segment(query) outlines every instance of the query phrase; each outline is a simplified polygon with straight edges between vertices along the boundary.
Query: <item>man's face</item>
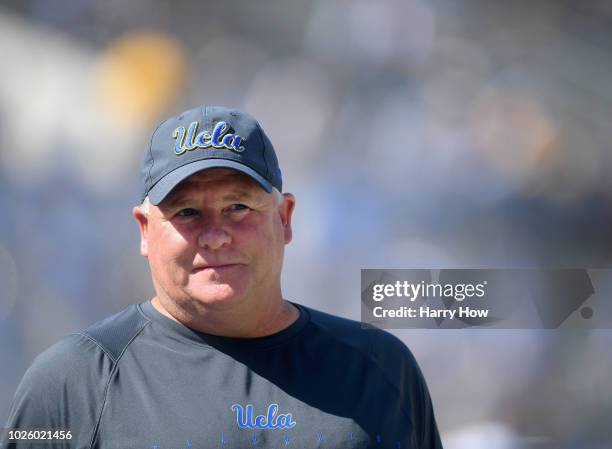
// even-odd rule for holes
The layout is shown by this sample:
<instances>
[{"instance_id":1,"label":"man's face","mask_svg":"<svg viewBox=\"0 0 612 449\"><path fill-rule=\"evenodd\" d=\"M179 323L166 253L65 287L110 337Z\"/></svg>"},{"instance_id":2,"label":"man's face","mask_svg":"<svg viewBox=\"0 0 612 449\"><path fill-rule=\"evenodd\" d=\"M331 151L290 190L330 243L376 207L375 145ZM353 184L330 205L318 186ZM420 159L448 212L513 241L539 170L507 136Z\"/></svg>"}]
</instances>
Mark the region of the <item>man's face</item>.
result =
<instances>
[{"instance_id":1,"label":"man's face","mask_svg":"<svg viewBox=\"0 0 612 449\"><path fill-rule=\"evenodd\" d=\"M246 175L231 169L209 169L193 175L177 186L158 207L151 205L146 216L138 207L133 210L141 231L141 253L148 258L157 295L170 300L184 310L200 311L204 308L225 309L245 304L280 298L280 275L285 245L291 240L291 219L294 203L293 195L285 194L281 203Z\"/></svg>"}]
</instances>

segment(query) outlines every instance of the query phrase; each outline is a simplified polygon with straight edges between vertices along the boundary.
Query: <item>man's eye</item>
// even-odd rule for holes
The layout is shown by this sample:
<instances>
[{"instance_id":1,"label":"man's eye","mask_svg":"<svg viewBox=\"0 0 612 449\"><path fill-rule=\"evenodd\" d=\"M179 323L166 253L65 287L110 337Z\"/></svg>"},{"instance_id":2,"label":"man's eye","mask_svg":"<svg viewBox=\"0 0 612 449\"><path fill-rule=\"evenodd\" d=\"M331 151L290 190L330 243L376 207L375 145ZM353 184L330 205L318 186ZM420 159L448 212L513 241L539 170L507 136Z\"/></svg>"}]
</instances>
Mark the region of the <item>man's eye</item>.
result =
<instances>
[{"instance_id":1,"label":"man's eye","mask_svg":"<svg viewBox=\"0 0 612 449\"><path fill-rule=\"evenodd\" d=\"M247 206L243 204L233 204L227 208L229 212L237 212L247 210L249 209L248 206Z\"/></svg>"},{"instance_id":2,"label":"man's eye","mask_svg":"<svg viewBox=\"0 0 612 449\"><path fill-rule=\"evenodd\" d=\"M197 212L195 209L191 208L187 208L180 210L177 214L177 216L184 217L188 217L193 216L197 214Z\"/></svg>"}]
</instances>

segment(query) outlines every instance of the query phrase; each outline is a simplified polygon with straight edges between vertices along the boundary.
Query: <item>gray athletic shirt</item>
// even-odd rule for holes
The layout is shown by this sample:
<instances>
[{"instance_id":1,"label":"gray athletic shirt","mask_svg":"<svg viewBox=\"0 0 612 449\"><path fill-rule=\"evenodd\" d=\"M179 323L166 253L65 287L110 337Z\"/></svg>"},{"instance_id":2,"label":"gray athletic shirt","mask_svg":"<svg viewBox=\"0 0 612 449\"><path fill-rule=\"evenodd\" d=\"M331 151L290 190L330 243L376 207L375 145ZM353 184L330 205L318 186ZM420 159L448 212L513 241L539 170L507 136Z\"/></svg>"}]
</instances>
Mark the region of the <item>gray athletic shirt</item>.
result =
<instances>
[{"instance_id":1,"label":"gray athletic shirt","mask_svg":"<svg viewBox=\"0 0 612 449\"><path fill-rule=\"evenodd\" d=\"M442 447L425 381L412 354L400 340L383 330L362 330L360 323L337 317L296 304L300 312L298 320L280 333L260 338L238 339L207 335L192 330L162 315L148 302L133 305L79 333L69 335L38 356L22 378L11 407L7 428L70 430L71 439L36 442L24 440L14 443L2 437L0 448L31 448L161 449L216 448L222 449L323 448L345 449L360 448L428 449Z\"/></svg>"}]
</instances>

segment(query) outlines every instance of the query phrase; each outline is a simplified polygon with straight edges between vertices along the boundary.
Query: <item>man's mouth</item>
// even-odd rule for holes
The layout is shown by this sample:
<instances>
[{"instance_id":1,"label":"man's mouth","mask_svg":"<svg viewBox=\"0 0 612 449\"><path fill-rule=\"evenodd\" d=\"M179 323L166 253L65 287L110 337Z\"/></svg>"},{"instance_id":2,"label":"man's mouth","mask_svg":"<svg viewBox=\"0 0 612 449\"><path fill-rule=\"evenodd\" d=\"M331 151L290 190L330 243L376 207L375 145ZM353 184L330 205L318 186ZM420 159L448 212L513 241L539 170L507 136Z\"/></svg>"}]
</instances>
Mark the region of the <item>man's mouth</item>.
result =
<instances>
[{"instance_id":1,"label":"man's mouth","mask_svg":"<svg viewBox=\"0 0 612 449\"><path fill-rule=\"evenodd\" d=\"M196 273L204 271L225 271L239 266L242 264L233 263L230 263L226 264L218 264L204 265L196 267L192 270L192 273Z\"/></svg>"}]
</instances>

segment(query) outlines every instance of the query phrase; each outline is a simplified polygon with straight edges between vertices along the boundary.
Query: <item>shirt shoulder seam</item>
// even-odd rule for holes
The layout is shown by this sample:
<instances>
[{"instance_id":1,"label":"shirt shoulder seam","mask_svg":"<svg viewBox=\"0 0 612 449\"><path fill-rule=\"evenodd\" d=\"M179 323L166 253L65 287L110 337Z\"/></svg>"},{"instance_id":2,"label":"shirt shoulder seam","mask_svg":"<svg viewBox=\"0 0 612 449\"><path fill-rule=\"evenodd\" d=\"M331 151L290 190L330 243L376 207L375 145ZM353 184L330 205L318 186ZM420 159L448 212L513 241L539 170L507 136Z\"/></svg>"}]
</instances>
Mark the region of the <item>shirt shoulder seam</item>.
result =
<instances>
[{"instance_id":1,"label":"shirt shoulder seam","mask_svg":"<svg viewBox=\"0 0 612 449\"><path fill-rule=\"evenodd\" d=\"M119 361L129 346L140 334L151 321L147 317L147 319L125 346L119 355L116 360L107 353L102 346L98 345L110 359L114 361L113 369L112 369L107 381L100 409L88 447L88 449L93 449L93 445L97 437L100 423L104 410L110 387L110 384L118 368Z\"/></svg>"},{"instance_id":2,"label":"shirt shoulder seam","mask_svg":"<svg viewBox=\"0 0 612 449\"><path fill-rule=\"evenodd\" d=\"M103 346L96 340L87 334L82 331L72 334L74 335L78 335L94 343L107 357L113 361L113 365L117 363L117 360L108 352L104 346Z\"/></svg>"}]
</instances>

